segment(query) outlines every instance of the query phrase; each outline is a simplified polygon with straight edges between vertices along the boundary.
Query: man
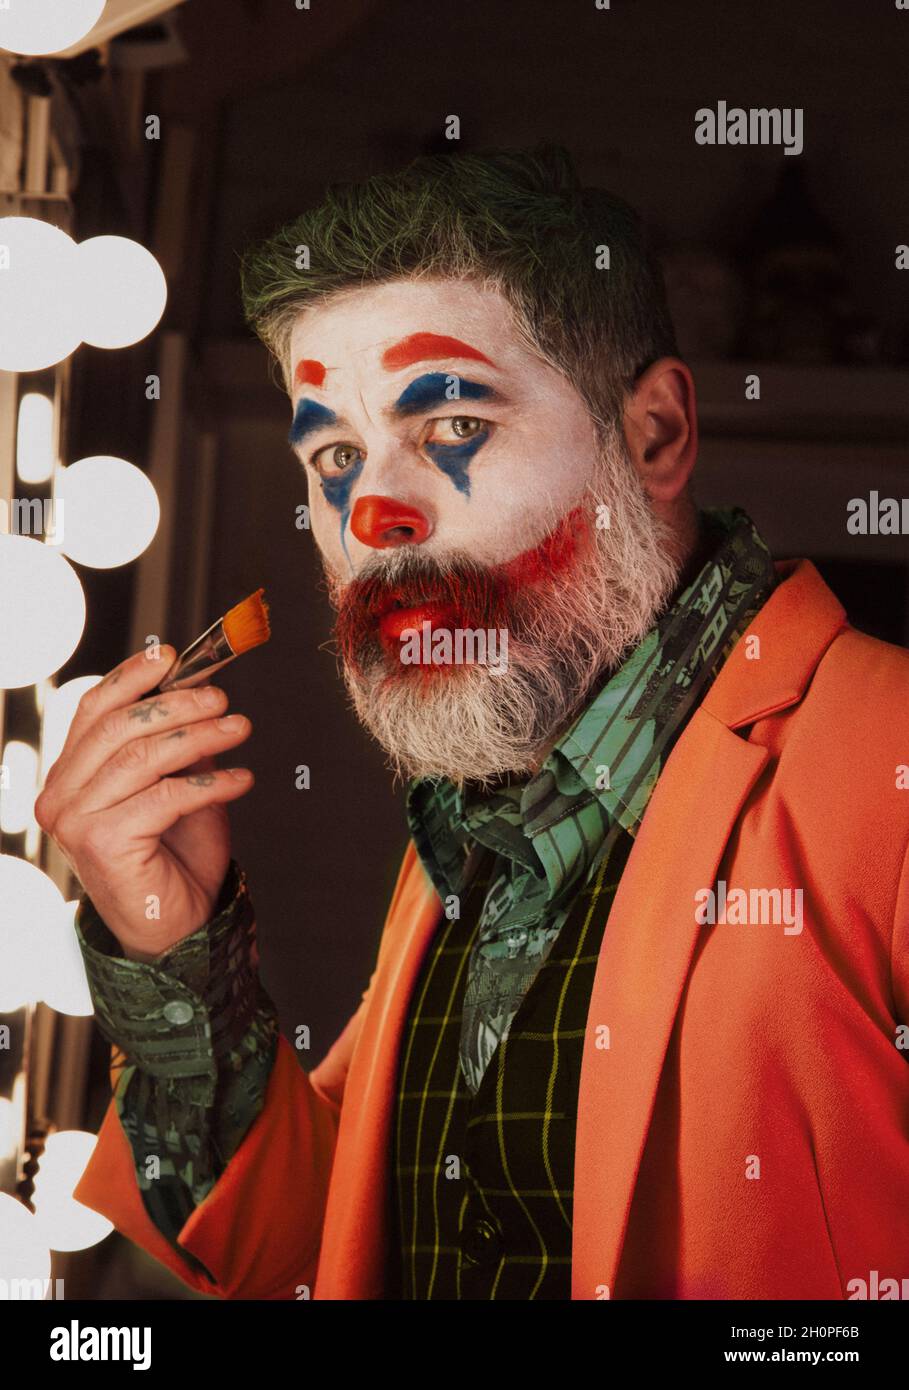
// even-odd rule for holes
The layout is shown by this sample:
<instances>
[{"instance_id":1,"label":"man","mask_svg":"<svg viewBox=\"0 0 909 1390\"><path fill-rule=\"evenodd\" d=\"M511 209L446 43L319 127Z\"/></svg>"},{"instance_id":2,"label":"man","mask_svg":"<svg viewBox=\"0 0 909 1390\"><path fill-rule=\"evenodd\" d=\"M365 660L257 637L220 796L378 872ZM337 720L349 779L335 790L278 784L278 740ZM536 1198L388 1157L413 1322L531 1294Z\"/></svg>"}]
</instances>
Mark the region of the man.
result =
<instances>
[{"instance_id":1,"label":"man","mask_svg":"<svg viewBox=\"0 0 909 1390\"><path fill-rule=\"evenodd\" d=\"M872 1270L895 1280L909 1273L909 1080L904 1049L909 1010L909 794L904 790L909 654L858 633L808 560L776 562L745 513L698 511L689 488L698 445L693 379L676 351L660 282L633 213L610 195L582 188L562 151L526 154L421 158L402 173L341 190L246 258L243 287L249 318L281 364L293 408L290 441L309 477L312 524L327 576L347 687L359 716L407 779L410 835L371 980L356 1013L319 1067L302 1071L256 978L252 908L243 874L230 862L225 804L250 789L249 773L216 771L211 757L240 745L250 730L218 690L148 697L165 670L138 653L86 696L37 808L85 886L78 922L100 1026L115 1045L115 1095L78 1194L195 1288L231 1298L848 1298Z\"/></svg>"}]
</instances>

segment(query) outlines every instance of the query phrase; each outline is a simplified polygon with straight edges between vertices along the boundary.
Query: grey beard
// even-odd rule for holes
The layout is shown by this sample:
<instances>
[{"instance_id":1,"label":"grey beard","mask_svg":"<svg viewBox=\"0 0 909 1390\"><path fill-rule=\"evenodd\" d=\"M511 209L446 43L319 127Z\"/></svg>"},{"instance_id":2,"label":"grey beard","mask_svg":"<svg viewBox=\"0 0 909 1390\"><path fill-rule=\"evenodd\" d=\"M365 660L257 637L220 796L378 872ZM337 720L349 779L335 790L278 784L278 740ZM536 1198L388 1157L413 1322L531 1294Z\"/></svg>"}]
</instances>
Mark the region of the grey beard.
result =
<instances>
[{"instance_id":1,"label":"grey beard","mask_svg":"<svg viewBox=\"0 0 909 1390\"><path fill-rule=\"evenodd\" d=\"M390 676L386 662L379 658L359 671L344 663L344 680L358 718L388 754L391 769L398 778L446 778L460 788L469 782L485 788L507 773L524 773L536 768L551 746L582 711L595 685L614 671L647 633L677 584L681 563L675 552L670 529L656 516L624 449L614 438L605 450L584 502L594 525L600 503L609 507L610 527L594 530L595 544L552 584L528 594L528 602L515 604L514 627L509 621L507 669L496 674L480 664L451 666L425 680L412 669Z\"/></svg>"}]
</instances>

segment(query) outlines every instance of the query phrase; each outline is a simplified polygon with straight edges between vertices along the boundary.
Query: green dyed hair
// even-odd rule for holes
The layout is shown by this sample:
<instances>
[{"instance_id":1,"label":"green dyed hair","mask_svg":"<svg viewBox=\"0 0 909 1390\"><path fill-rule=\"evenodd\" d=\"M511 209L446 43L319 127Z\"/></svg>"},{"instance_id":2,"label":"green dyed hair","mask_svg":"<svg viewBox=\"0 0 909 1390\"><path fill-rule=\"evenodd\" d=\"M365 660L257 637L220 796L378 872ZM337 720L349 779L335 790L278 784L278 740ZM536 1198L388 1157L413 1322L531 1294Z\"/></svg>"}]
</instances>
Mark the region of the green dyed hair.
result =
<instances>
[{"instance_id":1,"label":"green dyed hair","mask_svg":"<svg viewBox=\"0 0 909 1390\"><path fill-rule=\"evenodd\" d=\"M242 303L246 320L277 360L287 392L291 392L290 336L299 311L337 294L399 278L462 278L499 289L510 305L517 332L527 347L569 378L582 397L601 432L619 424L625 400L638 375L659 357L678 354L660 269L647 246L640 220L633 208L605 190L582 187L568 151L546 143L532 150L421 156L396 173L377 175L361 183L330 186L321 203L243 253L240 269ZM597 247L609 248L609 269L597 269ZM309 269L297 267L300 246L309 247Z\"/></svg>"}]
</instances>

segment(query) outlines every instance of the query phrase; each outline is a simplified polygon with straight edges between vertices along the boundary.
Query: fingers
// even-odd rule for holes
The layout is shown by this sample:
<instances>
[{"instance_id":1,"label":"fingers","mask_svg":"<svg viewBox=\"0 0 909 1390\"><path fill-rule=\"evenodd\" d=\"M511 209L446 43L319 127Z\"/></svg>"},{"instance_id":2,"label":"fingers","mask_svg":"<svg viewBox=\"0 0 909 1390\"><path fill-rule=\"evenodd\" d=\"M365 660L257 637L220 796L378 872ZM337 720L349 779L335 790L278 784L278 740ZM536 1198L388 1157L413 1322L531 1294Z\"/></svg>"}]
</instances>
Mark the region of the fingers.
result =
<instances>
[{"instance_id":1,"label":"fingers","mask_svg":"<svg viewBox=\"0 0 909 1390\"><path fill-rule=\"evenodd\" d=\"M111 711L139 700L143 695L157 686L167 673L176 658L176 650L171 646L163 645L135 653L107 674L101 682L85 693L78 706L61 757L65 756L81 740L89 726Z\"/></svg>"},{"instance_id":2,"label":"fingers","mask_svg":"<svg viewBox=\"0 0 909 1390\"><path fill-rule=\"evenodd\" d=\"M228 701L224 691L216 687L200 687L151 697L123 707L116 707L95 719L69 754L63 754L55 766L55 774L47 779L40 801L42 813L53 815L54 806L60 807L92 779L106 762L124 752L126 745L205 720L224 713ZM185 767L191 759L183 758L176 767ZM142 750L133 750L138 761Z\"/></svg>"},{"instance_id":3,"label":"fingers","mask_svg":"<svg viewBox=\"0 0 909 1390\"><path fill-rule=\"evenodd\" d=\"M79 799L80 813L90 814L118 804L151 786L162 777L185 769L188 777L211 770L211 758L245 742L251 732L251 723L244 715L232 714L224 717L180 726L167 733L158 733L126 742L117 753L108 759L82 788Z\"/></svg>"},{"instance_id":4,"label":"fingers","mask_svg":"<svg viewBox=\"0 0 909 1390\"><path fill-rule=\"evenodd\" d=\"M108 833L121 843L126 839L137 840L160 837L179 820L209 805L233 801L247 792L253 786L254 778L249 768L202 770L183 777L167 777L114 808L91 818L94 825L91 838L102 850Z\"/></svg>"}]
</instances>

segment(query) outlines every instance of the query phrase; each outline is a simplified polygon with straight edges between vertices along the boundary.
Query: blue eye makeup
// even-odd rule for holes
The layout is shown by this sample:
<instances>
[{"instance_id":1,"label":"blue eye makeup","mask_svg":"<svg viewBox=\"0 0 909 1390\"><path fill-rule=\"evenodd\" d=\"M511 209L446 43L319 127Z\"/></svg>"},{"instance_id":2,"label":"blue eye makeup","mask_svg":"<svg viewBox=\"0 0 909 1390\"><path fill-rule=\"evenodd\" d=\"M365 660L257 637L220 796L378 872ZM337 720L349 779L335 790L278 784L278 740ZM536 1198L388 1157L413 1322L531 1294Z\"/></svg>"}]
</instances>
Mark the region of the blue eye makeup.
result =
<instances>
[{"instance_id":1,"label":"blue eye makeup","mask_svg":"<svg viewBox=\"0 0 909 1390\"><path fill-rule=\"evenodd\" d=\"M333 411L318 403L306 398L301 398L297 404L287 442L293 447L299 445L310 435L321 429L328 428L338 423L338 418Z\"/></svg>"},{"instance_id":2,"label":"blue eye makeup","mask_svg":"<svg viewBox=\"0 0 909 1390\"><path fill-rule=\"evenodd\" d=\"M470 480L468 470L474 456L489 436L489 431L484 429L458 445L441 444L427 441L423 446L426 452L443 473L449 478L457 490L469 498L470 494Z\"/></svg>"},{"instance_id":3,"label":"blue eye makeup","mask_svg":"<svg viewBox=\"0 0 909 1390\"><path fill-rule=\"evenodd\" d=\"M494 401L500 399L497 391L491 386L460 377L453 373L427 373L417 378L406 387L392 408L395 415L404 416L427 413L439 407L457 407L458 402L464 400L477 401L481 400ZM448 394L452 382L457 382L458 396L452 396Z\"/></svg>"},{"instance_id":4,"label":"blue eye makeup","mask_svg":"<svg viewBox=\"0 0 909 1390\"><path fill-rule=\"evenodd\" d=\"M350 496L353 488L363 469L365 458L361 455L359 459L342 473L334 477L320 477L320 484L326 500L340 515L340 537L343 550L352 572L353 567L346 545L346 531L351 511Z\"/></svg>"},{"instance_id":5,"label":"blue eye makeup","mask_svg":"<svg viewBox=\"0 0 909 1390\"><path fill-rule=\"evenodd\" d=\"M422 375L409 384L399 397L393 408L394 414L404 416L425 414L437 408L456 408L460 402L471 401L502 402L503 399L494 387L449 373L434 372ZM489 436L489 430L483 430L458 444L444 444L428 441L423 446L426 453L464 496L470 497L469 467L473 458ZM452 397L449 393L453 381L457 382L458 394Z\"/></svg>"}]
</instances>

